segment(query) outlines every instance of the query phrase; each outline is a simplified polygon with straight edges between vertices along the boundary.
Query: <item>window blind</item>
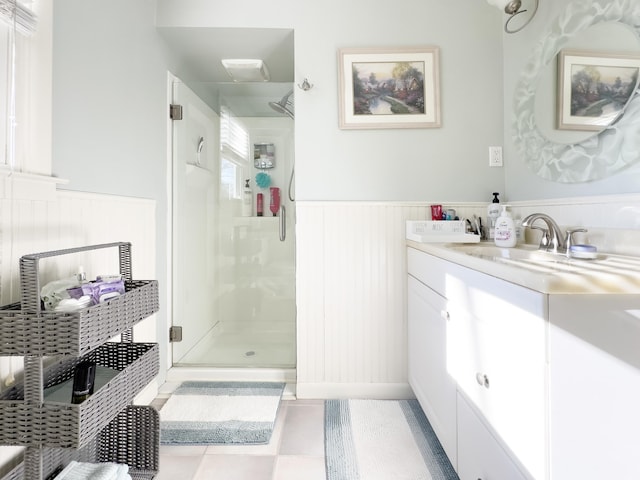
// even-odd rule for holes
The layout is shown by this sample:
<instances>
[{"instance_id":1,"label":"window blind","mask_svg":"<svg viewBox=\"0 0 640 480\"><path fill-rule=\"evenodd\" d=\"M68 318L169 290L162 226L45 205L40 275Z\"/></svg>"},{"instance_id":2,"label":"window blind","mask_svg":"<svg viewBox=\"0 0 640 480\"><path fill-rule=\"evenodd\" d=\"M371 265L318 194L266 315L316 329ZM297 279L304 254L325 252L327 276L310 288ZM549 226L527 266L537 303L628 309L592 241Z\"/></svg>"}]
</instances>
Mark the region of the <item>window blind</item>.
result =
<instances>
[{"instance_id":1,"label":"window blind","mask_svg":"<svg viewBox=\"0 0 640 480\"><path fill-rule=\"evenodd\" d=\"M222 106L220 113L221 129L220 127L221 141L221 148L224 153L238 163L246 163L249 159L249 133L242 122L232 114L228 107Z\"/></svg>"},{"instance_id":2,"label":"window blind","mask_svg":"<svg viewBox=\"0 0 640 480\"><path fill-rule=\"evenodd\" d=\"M35 32L37 23L35 14L21 2L14 0L0 0L0 20L11 26L15 25L16 31L24 35L29 36Z\"/></svg>"}]
</instances>

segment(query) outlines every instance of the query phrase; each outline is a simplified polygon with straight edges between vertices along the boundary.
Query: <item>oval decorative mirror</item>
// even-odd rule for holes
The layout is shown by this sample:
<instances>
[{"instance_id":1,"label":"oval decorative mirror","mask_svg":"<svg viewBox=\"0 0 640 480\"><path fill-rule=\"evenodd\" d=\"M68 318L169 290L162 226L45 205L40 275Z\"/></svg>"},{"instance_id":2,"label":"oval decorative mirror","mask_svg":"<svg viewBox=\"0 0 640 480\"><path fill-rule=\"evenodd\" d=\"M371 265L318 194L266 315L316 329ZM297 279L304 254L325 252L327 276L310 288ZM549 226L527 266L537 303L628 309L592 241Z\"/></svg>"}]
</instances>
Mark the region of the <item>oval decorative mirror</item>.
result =
<instances>
[{"instance_id":1,"label":"oval decorative mirror","mask_svg":"<svg viewBox=\"0 0 640 480\"><path fill-rule=\"evenodd\" d=\"M514 143L518 152L532 171L545 179L563 183L587 182L607 177L640 160L640 92L637 85L623 111L614 122L598 132L579 132L554 129L556 103L554 83L557 77L549 69L555 69L556 58L561 49L572 46L571 42L577 39L586 43L590 37L612 40L606 44L598 43L601 49L617 51L609 46L628 44L633 40L636 46L640 44L640 6L624 0L602 1L576 0L569 4L534 51L518 83L515 93ZM601 28L608 29L604 37Z\"/></svg>"}]
</instances>

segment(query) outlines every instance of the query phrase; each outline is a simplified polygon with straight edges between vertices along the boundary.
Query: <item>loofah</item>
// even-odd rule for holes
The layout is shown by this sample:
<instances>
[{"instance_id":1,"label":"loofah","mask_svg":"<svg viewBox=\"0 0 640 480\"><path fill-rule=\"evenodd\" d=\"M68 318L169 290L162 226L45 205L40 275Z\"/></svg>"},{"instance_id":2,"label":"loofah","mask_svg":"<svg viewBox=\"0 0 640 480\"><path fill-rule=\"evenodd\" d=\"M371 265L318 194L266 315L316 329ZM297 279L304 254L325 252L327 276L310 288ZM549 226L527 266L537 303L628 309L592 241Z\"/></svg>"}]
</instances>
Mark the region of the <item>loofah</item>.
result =
<instances>
[{"instance_id":1,"label":"loofah","mask_svg":"<svg viewBox=\"0 0 640 480\"><path fill-rule=\"evenodd\" d=\"M271 184L271 177L267 174L263 172L259 172L256 176L256 185L260 188L264 189L268 188Z\"/></svg>"}]
</instances>

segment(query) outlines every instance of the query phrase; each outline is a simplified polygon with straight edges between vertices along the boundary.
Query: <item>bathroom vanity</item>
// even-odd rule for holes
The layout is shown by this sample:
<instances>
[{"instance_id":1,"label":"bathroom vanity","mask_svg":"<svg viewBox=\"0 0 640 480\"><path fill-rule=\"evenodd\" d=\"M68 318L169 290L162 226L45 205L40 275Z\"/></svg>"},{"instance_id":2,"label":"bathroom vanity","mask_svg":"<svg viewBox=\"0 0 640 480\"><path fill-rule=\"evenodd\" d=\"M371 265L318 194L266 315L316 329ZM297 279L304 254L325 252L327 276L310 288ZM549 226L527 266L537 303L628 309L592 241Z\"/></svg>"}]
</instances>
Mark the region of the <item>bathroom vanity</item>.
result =
<instances>
[{"instance_id":1,"label":"bathroom vanity","mask_svg":"<svg viewBox=\"0 0 640 480\"><path fill-rule=\"evenodd\" d=\"M629 258L610 256L590 263L526 249L501 249L491 246L462 246L408 242L408 310L409 382L461 480L524 479L555 480L615 478L628 480L640 478L640 462L636 461L640 446L640 348L640 263Z\"/></svg>"}]
</instances>

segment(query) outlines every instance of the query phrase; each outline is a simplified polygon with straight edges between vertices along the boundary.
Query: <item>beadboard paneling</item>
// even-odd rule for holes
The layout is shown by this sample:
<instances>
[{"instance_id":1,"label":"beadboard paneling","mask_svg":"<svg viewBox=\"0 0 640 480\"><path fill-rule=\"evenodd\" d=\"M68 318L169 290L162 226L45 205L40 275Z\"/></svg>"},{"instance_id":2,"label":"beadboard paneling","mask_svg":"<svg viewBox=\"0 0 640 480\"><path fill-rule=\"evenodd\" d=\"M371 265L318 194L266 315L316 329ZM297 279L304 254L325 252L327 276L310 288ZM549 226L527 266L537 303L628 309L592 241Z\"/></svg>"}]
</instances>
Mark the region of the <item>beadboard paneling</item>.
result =
<instances>
[{"instance_id":1,"label":"beadboard paneling","mask_svg":"<svg viewBox=\"0 0 640 480\"><path fill-rule=\"evenodd\" d=\"M425 219L425 207L392 204L344 202L297 202L297 226L298 372L297 393L299 397L318 396L362 395L380 397L409 395L406 372L406 273L405 224L406 219Z\"/></svg>"}]
</instances>

